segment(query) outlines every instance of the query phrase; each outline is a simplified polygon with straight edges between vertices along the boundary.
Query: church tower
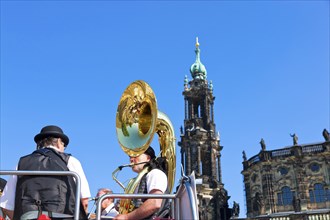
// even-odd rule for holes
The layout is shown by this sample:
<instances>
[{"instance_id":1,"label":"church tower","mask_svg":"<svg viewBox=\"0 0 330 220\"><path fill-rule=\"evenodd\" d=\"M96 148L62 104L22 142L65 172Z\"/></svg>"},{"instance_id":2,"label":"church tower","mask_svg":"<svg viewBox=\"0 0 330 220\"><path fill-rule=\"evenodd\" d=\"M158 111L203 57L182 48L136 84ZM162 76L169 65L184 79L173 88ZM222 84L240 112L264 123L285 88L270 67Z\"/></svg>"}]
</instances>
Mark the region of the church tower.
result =
<instances>
[{"instance_id":1,"label":"church tower","mask_svg":"<svg viewBox=\"0 0 330 220\"><path fill-rule=\"evenodd\" d=\"M216 130L214 119L214 105L213 86L212 81L207 82L207 72L205 67L200 60L200 51L198 39L196 37L196 61L191 65L190 70L192 80L189 81L187 76L185 76L183 93L185 110L184 127L181 126L181 141L178 143L181 148L181 161L186 175L190 175L194 171L196 179L202 179L202 184L197 186L197 195L199 202L199 215L202 220L211 219L228 220L232 214L232 209L228 209L228 201L229 197L222 181L221 164L221 151L223 147L220 144L220 134Z\"/></svg>"}]
</instances>

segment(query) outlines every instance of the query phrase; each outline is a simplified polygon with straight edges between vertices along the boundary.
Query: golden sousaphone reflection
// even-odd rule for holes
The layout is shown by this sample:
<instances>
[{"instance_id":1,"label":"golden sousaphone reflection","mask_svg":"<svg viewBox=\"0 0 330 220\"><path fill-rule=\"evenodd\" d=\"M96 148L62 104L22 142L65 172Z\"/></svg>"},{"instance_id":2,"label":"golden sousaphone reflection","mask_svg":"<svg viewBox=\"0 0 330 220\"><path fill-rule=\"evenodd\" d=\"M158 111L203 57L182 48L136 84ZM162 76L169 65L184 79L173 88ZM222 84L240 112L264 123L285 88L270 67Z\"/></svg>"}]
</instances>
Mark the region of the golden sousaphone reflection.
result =
<instances>
[{"instance_id":1,"label":"golden sousaphone reflection","mask_svg":"<svg viewBox=\"0 0 330 220\"><path fill-rule=\"evenodd\" d=\"M121 147L126 154L132 157L138 156L146 151L152 141L154 134L157 133L160 146L161 156L166 158L168 168L167 172L168 182L168 189L170 193L172 190L175 178L176 163L175 148L175 137L173 127L168 117L157 109L157 104L155 95L150 86L146 82L139 80L130 84L123 93L117 109L116 120L116 131L118 140ZM124 188L126 194L132 194L143 176L149 171L146 167L136 178L131 179L126 187L116 179L114 174L124 166L122 166L113 172L113 177L116 182ZM119 211L122 215L128 213L134 210L134 206L131 201L131 199L121 199Z\"/></svg>"}]
</instances>

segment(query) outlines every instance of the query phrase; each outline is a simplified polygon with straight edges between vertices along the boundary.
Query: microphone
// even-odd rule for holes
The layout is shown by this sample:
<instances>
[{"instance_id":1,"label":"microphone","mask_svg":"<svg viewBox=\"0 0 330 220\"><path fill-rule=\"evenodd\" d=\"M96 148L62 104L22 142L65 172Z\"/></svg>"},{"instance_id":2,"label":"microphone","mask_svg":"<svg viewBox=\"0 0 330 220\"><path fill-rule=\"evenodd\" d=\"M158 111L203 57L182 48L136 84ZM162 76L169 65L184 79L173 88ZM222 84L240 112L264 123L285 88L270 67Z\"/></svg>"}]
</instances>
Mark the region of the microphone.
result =
<instances>
[{"instance_id":1,"label":"microphone","mask_svg":"<svg viewBox=\"0 0 330 220\"><path fill-rule=\"evenodd\" d=\"M122 170L122 168L126 167L130 167L134 166L134 163L129 163L131 164L122 165L117 168L121 170Z\"/></svg>"},{"instance_id":2,"label":"microphone","mask_svg":"<svg viewBox=\"0 0 330 220\"><path fill-rule=\"evenodd\" d=\"M121 168L128 167L132 167L136 165L149 163L149 161L145 161L147 162L134 163L126 164L127 165L122 165L118 167L121 171L123 169Z\"/></svg>"},{"instance_id":3,"label":"microphone","mask_svg":"<svg viewBox=\"0 0 330 220\"><path fill-rule=\"evenodd\" d=\"M113 179L125 190L125 186L116 178L115 174L122 170L125 167L132 167L136 165L148 163L150 162L148 161L144 162L142 162L134 164L135 163L132 163L124 165L118 166L118 168L113 171L112 174Z\"/></svg>"},{"instance_id":4,"label":"microphone","mask_svg":"<svg viewBox=\"0 0 330 220\"><path fill-rule=\"evenodd\" d=\"M100 198L98 197L92 197L87 200L89 201L98 200Z\"/></svg>"}]
</instances>

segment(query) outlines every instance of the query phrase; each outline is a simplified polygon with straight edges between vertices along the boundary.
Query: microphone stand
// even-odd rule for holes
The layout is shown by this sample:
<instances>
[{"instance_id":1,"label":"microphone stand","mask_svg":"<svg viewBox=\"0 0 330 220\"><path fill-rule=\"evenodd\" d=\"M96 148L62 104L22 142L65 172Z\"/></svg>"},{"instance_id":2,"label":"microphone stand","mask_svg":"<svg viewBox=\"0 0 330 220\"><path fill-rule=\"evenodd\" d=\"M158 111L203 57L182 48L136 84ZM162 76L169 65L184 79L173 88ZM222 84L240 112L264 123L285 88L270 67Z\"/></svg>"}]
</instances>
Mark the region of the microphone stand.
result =
<instances>
[{"instance_id":1,"label":"microphone stand","mask_svg":"<svg viewBox=\"0 0 330 220\"><path fill-rule=\"evenodd\" d=\"M97 200L98 202L98 197L93 197L95 198L89 199L91 200L89 201L94 200L94 203L92 207L90 212L89 213L87 217L87 219L90 219L91 214L94 212L95 214L95 211L93 211L96 206Z\"/></svg>"},{"instance_id":2,"label":"microphone stand","mask_svg":"<svg viewBox=\"0 0 330 220\"><path fill-rule=\"evenodd\" d=\"M115 174L116 174L120 171L125 167L132 167L136 165L149 163L149 161L145 162L142 162L134 164L134 163L123 165L120 166L114 170L112 174L112 178L125 190L125 186L116 178Z\"/></svg>"}]
</instances>

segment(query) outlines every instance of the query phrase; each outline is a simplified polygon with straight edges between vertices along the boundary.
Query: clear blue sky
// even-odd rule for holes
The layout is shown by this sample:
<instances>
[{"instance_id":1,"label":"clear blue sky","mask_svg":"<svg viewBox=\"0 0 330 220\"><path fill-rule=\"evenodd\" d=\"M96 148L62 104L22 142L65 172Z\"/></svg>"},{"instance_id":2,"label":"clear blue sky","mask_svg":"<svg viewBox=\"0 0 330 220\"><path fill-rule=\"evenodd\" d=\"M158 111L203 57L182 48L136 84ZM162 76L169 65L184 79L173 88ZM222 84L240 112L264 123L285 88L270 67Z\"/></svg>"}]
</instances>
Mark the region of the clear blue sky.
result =
<instances>
[{"instance_id":1,"label":"clear blue sky","mask_svg":"<svg viewBox=\"0 0 330 220\"><path fill-rule=\"evenodd\" d=\"M125 88L133 81L141 79L149 83L156 95L159 109L170 117L175 129L177 141L180 141L179 131L184 119L184 102L182 94L185 74L191 79L189 69L195 60L195 37L199 37L202 61L208 72L207 80L212 80L214 86L216 127L221 136L223 181L231 198L229 202L230 208L235 200L241 207L241 216L245 216L245 208L242 171L242 151L245 149L248 159L260 151L259 140L263 138L269 150L293 145L290 133L296 133L299 138L298 143L310 143L323 141L322 130L329 127L329 1L163 1L159 2L147 1L1 1L1 154L0 161L1 169L13 169L20 156L30 153L35 147L33 138L44 125L53 124L60 125L71 139L67 151L82 161L93 196L99 187L110 187L116 192L122 192L120 188L112 179L111 173L119 165L128 163L128 158L120 148L116 138L115 119L118 102ZM119 179L124 182L134 175L129 169L119 174ZM180 150L177 145L177 163L180 164Z\"/></svg>"}]
</instances>

